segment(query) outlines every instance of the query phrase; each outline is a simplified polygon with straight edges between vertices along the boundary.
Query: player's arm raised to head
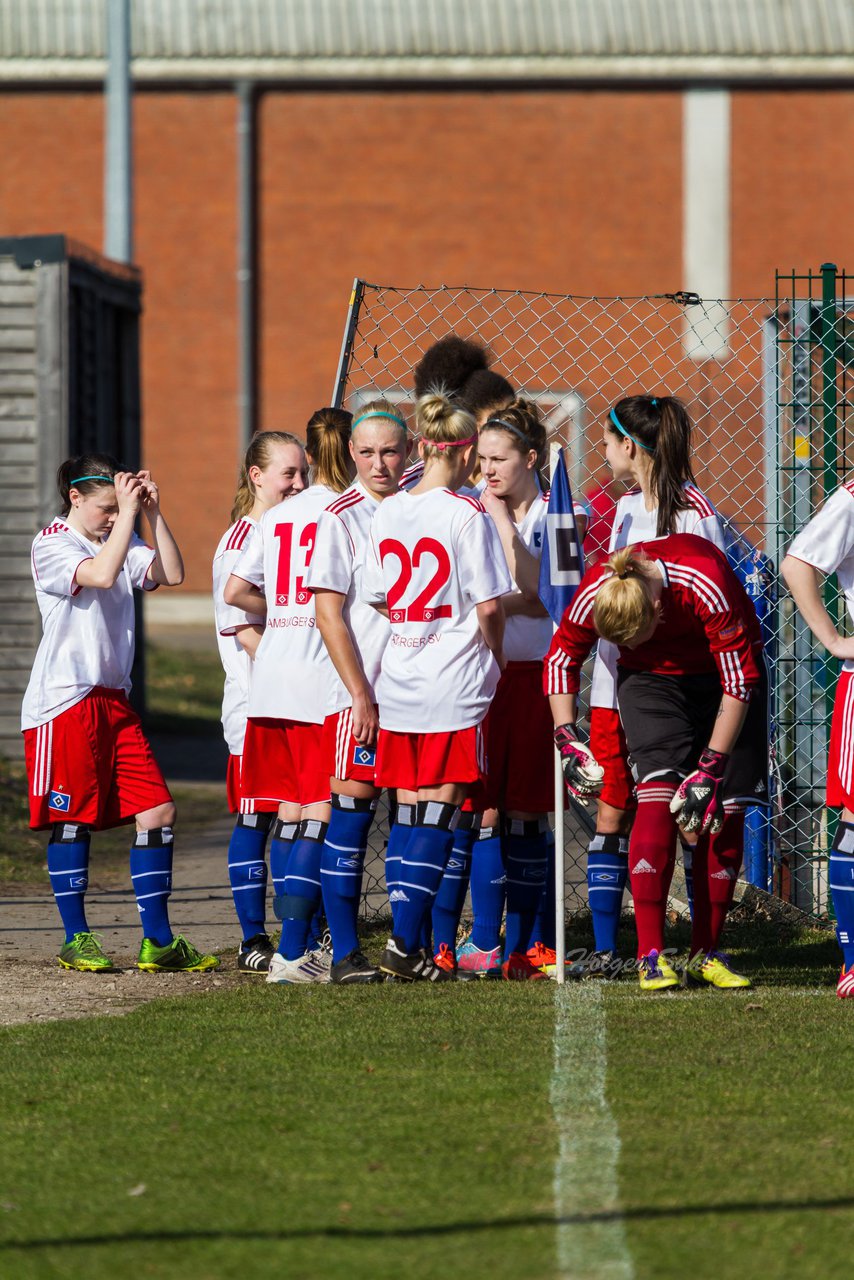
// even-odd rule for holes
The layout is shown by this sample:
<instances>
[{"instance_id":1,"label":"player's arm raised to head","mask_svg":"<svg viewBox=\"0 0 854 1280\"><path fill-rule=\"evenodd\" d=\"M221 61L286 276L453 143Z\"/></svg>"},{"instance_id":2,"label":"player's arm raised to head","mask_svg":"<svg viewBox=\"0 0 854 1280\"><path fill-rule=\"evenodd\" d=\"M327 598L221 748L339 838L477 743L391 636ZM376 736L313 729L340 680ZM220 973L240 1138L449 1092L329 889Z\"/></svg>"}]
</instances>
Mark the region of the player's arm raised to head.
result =
<instances>
[{"instance_id":1,"label":"player's arm raised to head","mask_svg":"<svg viewBox=\"0 0 854 1280\"><path fill-rule=\"evenodd\" d=\"M854 658L854 638L845 638L840 635L825 607L822 595L823 572L814 566L789 554L782 560L781 573L802 617L818 641L834 656L840 658Z\"/></svg>"},{"instance_id":2,"label":"player's arm raised to head","mask_svg":"<svg viewBox=\"0 0 854 1280\"><path fill-rule=\"evenodd\" d=\"M107 539L99 553L78 566L75 577L78 585L83 588L110 589L116 582L127 557L134 531L134 525L140 504L140 483L138 477L128 472L117 472L114 478L118 514Z\"/></svg>"},{"instance_id":3,"label":"player's arm raised to head","mask_svg":"<svg viewBox=\"0 0 854 1280\"><path fill-rule=\"evenodd\" d=\"M153 483L149 481L149 494L147 501L143 497L143 509L147 517L156 554L149 568L148 577L159 585L170 586L178 586L184 581L184 566L182 557L174 537L159 507L159 501L152 498L150 494Z\"/></svg>"},{"instance_id":4,"label":"player's arm raised to head","mask_svg":"<svg viewBox=\"0 0 854 1280\"><path fill-rule=\"evenodd\" d=\"M371 691L343 615L346 597L338 592L315 588L315 606L317 625L334 666L352 699L353 733L359 745L374 746L378 728L378 718Z\"/></svg>"},{"instance_id":5,"label":"player's arm raised to head","mask_svg":"<svg viewBox=\"0 0 854 1280\"><path fill-rule=\"evenodd\" d=\"M525 601L542 608L538 594L540 561L525 546L511 518L506 504L487 489L481 496L481 500L497 531L512 579Z\"/></svg>"}]
</instances>

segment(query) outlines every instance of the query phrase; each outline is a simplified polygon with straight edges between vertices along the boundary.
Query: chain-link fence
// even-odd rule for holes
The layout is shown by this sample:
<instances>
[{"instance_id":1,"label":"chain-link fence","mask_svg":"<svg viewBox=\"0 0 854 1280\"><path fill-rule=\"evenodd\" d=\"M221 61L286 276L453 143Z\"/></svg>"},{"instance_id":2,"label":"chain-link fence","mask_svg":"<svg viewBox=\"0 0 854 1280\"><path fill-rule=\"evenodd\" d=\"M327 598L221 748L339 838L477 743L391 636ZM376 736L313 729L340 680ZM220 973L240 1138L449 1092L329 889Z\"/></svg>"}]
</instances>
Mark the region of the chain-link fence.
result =
<instances>
[{"instance_id":1,"label":"chain-link fence","mask_svg":"<svg viewBox=\"0 0 854 1280\"><path fill-rule=\"evenodd\" d=\"M823 862L829 834L822 785L834 672L814 650L808 633L793 617L790 600L777 602L776 568L794 529L806 522L828 489L836 486L845 441L837 430L833 460L824 441L820 465L814 442L805 454L804 441L830 431L828 384L835 378L835 420L845 423L847 331L836 342L832 373L822 317L833 312L832 333L839 333L845 278L824 276L825 300L810 301L813 278L792 278L789 292L781 279L775 299L708 302L686 292L639 298L590 298L471 288L400 288L356 282L349 307L334 400L354 410L379 393L401 404L412 404L412 371L429 345L449 333L477 337L491 348L495 368L542 408L553 442L565 445L574 492L594 496L594 516L584 549L593 553L607 541L608 509L616 498L602 450L602 424L610 407L623 395L666 393L683 398L695 424L694 461L697 481L730 524L733 560L762 618L773 673L775 726L769 743L776 785L773 811L749 813L745 872L754 883L775 888L811 911L824 912L828 902ZM566 888L569 911L586 906L585 832L571 811L567 817ZM365 911L370 916L386 908L381 859L387 828L384 816L374 829L366 869ZM677 876L673 892L679 906L681 883Z\"/></svg>"}]
</instances>

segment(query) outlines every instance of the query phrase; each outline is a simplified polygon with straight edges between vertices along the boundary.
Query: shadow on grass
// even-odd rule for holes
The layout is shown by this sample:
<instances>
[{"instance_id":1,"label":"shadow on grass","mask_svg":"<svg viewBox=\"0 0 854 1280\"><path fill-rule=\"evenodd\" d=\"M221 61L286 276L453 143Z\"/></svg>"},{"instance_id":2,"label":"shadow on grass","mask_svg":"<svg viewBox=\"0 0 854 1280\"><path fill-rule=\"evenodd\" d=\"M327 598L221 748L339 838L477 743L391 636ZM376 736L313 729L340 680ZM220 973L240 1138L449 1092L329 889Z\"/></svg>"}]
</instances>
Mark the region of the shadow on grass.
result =
<instances>
[{"instance_id":1,"label":"shadow on grass","mask_svg":"<svg viewBox=\"0 0 854 1280\"><path fill-rule=\"evenodd\" d=\"M775 1201L739 1201L710 1205L702 1204L670 1206L646 1205L617 1210L568 1215L559 1217L545 1214L484 1221L467 1221L411 1227L366 1228L332 1225L325 1227L270 1230L206 1230L133 1232L113 1235L94 1235L75 1237L44 1237L26 1241L0 1243L0 1252L22 1251L56 1247L89 1247L121 1244L176 1243L192 1241L237 1240L282 1241L314 1238L352 1240L429 1238L536 1227L581 1226L654 1219L661 1220L749 1214L769 1215L847 1209L854 1209L854 1195L818 1200Z\"/></svg>"}]
</instances>

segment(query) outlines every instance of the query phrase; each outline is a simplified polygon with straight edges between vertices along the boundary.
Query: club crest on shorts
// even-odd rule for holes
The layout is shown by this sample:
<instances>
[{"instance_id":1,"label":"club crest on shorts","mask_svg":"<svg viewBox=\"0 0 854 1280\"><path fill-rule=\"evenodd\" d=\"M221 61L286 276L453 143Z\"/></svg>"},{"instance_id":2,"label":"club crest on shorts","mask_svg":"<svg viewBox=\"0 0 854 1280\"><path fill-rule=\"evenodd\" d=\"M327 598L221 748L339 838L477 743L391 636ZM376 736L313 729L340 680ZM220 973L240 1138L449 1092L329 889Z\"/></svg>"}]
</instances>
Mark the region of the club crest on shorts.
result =
<instances>
[{"instance_id":1,"label":"club crest on shorts","mask_svg":"<svg viewBox=\"0 0 854 1280\"><path fill-rule=\"evenodd\" d=\"M375 762L376 754L375 750L356 744L353 754L353 764L362 767L375 767Z\"/></svg>"},{"instance_id":2,"label":"club crest on shorts","mask_svg":"<svg viewBox=\"0 0 854 1280\"><path fill-rule=\"evenodd\" d=\"M70 807L71 797L69 793L65 793L59 790L51 790L49 794L49 808L66 813L70 812Z\"/></svg>"}]
</instances>

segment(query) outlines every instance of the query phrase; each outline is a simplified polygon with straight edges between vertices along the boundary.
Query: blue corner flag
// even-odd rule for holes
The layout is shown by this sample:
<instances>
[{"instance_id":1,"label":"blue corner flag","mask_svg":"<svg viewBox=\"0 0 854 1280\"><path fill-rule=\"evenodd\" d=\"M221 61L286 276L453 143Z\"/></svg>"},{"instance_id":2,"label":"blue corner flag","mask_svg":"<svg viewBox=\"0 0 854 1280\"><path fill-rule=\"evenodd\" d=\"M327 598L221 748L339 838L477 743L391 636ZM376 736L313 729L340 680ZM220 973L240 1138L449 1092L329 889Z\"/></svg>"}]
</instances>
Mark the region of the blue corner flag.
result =
<instances>
[{"instance_id":1,"label":"blue corner flag","mask_svg":"<svg viewBox=\"0 0 854 1280\"><path fill-rule=\"evenodd\" d=\"M547 534L540 564L538 591L539 597L555 624L559 624L577 589L584 571L584 559L575 519L572 496L563 452L561 448L553 472L548 505Z\"/></svg>"}]
</instances>

